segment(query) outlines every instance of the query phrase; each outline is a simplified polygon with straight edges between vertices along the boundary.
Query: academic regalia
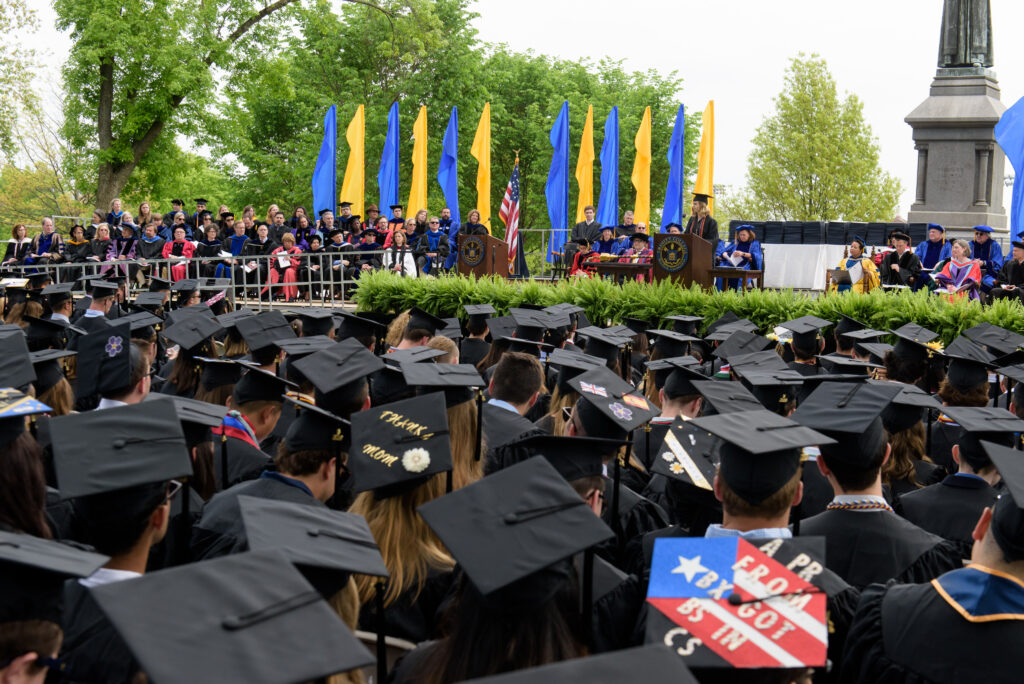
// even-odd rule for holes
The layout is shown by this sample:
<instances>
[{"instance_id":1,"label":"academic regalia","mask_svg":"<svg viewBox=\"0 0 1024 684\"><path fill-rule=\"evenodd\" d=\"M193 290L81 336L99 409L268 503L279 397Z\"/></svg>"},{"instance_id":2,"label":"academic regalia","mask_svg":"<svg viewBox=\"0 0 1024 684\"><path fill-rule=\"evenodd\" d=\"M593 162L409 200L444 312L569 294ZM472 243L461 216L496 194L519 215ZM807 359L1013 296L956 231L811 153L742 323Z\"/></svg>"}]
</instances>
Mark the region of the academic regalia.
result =
<instances>
[{"instance_id":1,"label":"academic regalia","mask_svg":"<svg viewBox=\"0 0 1024 684\"><path fill-rule=\"evenodd\" d=\"M975 241L970 241L970 259L980 259L984 262L981 271L981 281L982 289L986 292L992 287L1004 262L1004 256L999 244L990 238L983 245Z\"/></svg>"},{"instance_id":2,"label":"academic regalia","mask_svg":"<svg viewBox=\"0 0 1024 684\"><path fill-rule=\"evenodd\" d=\"M531 421L519 414L498 406L486 403L481 407L483 440L487 448L485 456L485 472L492 472L526 459L534 454L530 449L508 446L533 434L544 434Z\"/></svg>"},{"instance_id":3,"label":"academic regalia","mask_svg":"<svg viewBox=\"0 0 1024 684\"><path fill-rule=\"evenodd\" d=\"M662 447L664 440L672 421L655 418L650 423L650 432L648 433L643 425L632 432L632 454L649 470Z\"/></svg>"},{"instance_id":4,"label":"academic regalia","mask_svg":"<svg viewBox=\"0 0 1024 684\"><path fill-rule=\"evenodd\" d=\"M974 527L984 508L992 505L999 493L980 477L964 474L954 474L948 476L939 483L900 496L901 513L906 519L927 531L949 540L970 544Z\"/></svg>"},{"instance_id":5,"label":"academic regalia","mask_svg":"<svg viewBox=\"0 0 1024 684\"><path fill-rule=\"evenodd\" d=\"M710 215L704 218L700 218L693 216L689 217L685 226L684 233L696 235L711 243L713 249L717 249L719 238L717 221Z\"/></svg>"},{"instance_id":6,"label":"academic regalia","mask_svg":"<svg viewBox=\"0 0 1024 684\"><path fill-rule=\"evenodd\" d=\"M245 531L238 500L240 496L245 496L297 503L317 507L326 507L322 502L315 498L305 489L294 485L295 481L272 472L258 478L241 483L214 495L207 503L198 522L194 525L191 546L193 560L204 560L247 550Z\"/></svg>"},{"instance_id":7,"label":"academic regalia","mask_svg":"<svg viewBox=\"0 0 1024 684\"><path fill-rule=\"evenodd\" d=\"M602 512L601 519L614 530L619 529L617 537L595 547L595 553L620 569L627 563L628 557L626 550L628 542L633 538L640 537L649 532L667 527L670 523L668 516L661 506L638 494L620 482L618 522L613 521L610 503L613 499L614 480L609 476L605 481L604 499L606 504Z\"/></svg>"},{"instance_id":8,"label":"academic regalia","mask_svg":"<svg viewBox=\"0 0 1024 684\"><path fill-rule=\"evenodd\" d=\"M942 415L938 420L932 422L930 427L931 437L931 449L928 455L934 463L945 469L947 473L953 473L957 471L957 466L952 457L952 447L957 444L966 432L960 425Z\"/></svg>"},{"instance_id":9,"label":"academic regalia","mask_svg":"<svg viewBox=\"0 0 1024 684\"><path fill-rule=\"evenodd\" d=\"M78 580L68 580L65 585L64 599L63 638L59 660L65 665L60 677L62 681L81 683L130 684L141 669L127 645L92 596L88 588L80 584Z\"/></svg>"},{"instance_id":10,"label":"academic regalia","mask_svg":"<svg viewBox=\"0 0 1024 684\"><path fill-rule=\"evenodd\" d=\"M439 636L442 608L447 605L445 600L451 589L455 577L452 571L429 570L423 588L417 593L415 587L410 588L400 594L397 599L384 609L385 632L387 636L395 637L417 643ZM359 615L358 628L366 631L377 632L379 623L375 601L371 600L363 604Z\"/></svg>"},{"instance_id":11,"label":"academic regalia","mask_svg":"<svg viewBox=\"0 0 1024 684\"><path fill-rule=\"evenodd\" d=\"M913 585L875 584L862 591L858 610L847 636L841 681L851 684L872 684L984 682L988 684L1008 684L1019 681L1024 664L1024 651L1019 647L1024 641L1024 586L978 566L971 566L946 573L933 582ZM994 619L993 613L1002 613L1001 619Z\"/></svg>"},{"instance_id":12,"label":"academic regalia","mask_svg":"<svg viewBox=\"0 0 1024 684\"><path fill-rule=\"evenodd\" d=\"M939 262L949 258L951 254L951 243L941 238L935 242L928 240L918 243L914 251L924 269L932 269Z\"/></svg>"},{"instance_id":13,"label":"academic regalia","mask_svg":"<svg viewBox=\"0 0 1024 684\"><path fill-rule=\"evenodd\" d=\"M880 269L880 279L882 285L898 285L913 286L920 279L922 265L916 254L908 248L901 257L894 249L883 257ZM891 270L893 265L899 265L899 271ZM912 277L915 282L909 282Z\"/></svg>"},{"instance_id":14,"label":"academic regalia","mask_svg":"<svg viewBox=\"0 0 1024 684\"><path fill-rule=\"evenodd\" d=\"M939 287L936 292L945 292L947 287L952 284L955 288L955 292L946 294L951 298L961 299L965 296L971 300L980 300L979 289L987 290L991 285L983 286L984 278L988 278L991 284L992 276L983 276L983 272L978 265L969 259L959 262L951 258L938 273L933 273L933 278Z\"/></svg>"},{"instance_id":15,"label":"academic regalia","mask_svg":"<svg viewBox=\"0 0 1024 684\"><path fill-rule=\"evenodd\" d=\"M699 488L659 473L654 473L642 492L643 496L659 506L665 511L672 525L681 526L691 532L693 536L702 536L709 525L723 522L721 504L714 496L712 491Z\"/></svg>"},{"instance_id":16,"label":"academic regalia","mask_svg":"<svg viewBox=\"0 0 1024 684\"><path fill-rule=\"evenodd\" d=\"M214 473L218 489L225 489L239 483L259 477L263 470L272 464L272 460L247 433L244 429L238 426L238 421L245 421L244 417L233 417L229 415L225 417L225 425L213 429L214 439ZM228 463L228 481L226 487L221 481L222 468L221 461L223 448L227 449ZM221 434L227 432L226 442L221 442Z\"/></svg>"},{"instance_id":17,"label":"academic regalia","mask_svg":"<svg viewBox=\"0 0 1024 684\"><path fill-rule=\"evenodd\" d=\"M824 536L826 540L826 566L856 588L876 582L884 582L895 578L905 582L927 581L950 569L960 566L961 560L956 546L936 535L927 532L887 510L851 510L833 509L803 520L800 526L800 536Z\"/></svg>"},{"instance_id":18,"label":"academic regalia","mask_svg":"<svg viewBox=\"0 0 1024 684\"><path fill-rule=\"evenodd\" d=\"M879 275L873 260L865 256L859 257L849 257L842 259L836 267L840 270L848 270L859 263L862 267L863 274L860 280L851 284L841 284L831 283L829 289L833 292L856 292L860 293L867 292L879 286Z\"/></svg>"},{"instance_id":19,"label":"academic regalia","mask_svg":"<svg viewBox=\"0 0 1024 684\"><path fill-rule=\"evenodd\" d=\"M894 498L918 491L922 488L941 480L945 473L940 466L920 460L914 460L914 466L913 481L908 477L891 481L887 485ZM898 512L898 508L894 506Z\"/></svg>"},{"instance_id":20,"label":"academic regalia","mask_svg":"<svg viewBox=\"0 0 1024 684\"><path fill-rule=\"evenodd\" d=\"M464 338L460 344L460 363L470 364L474 366L484 359L490 351L491 345L486 340L477 338Z\"/></svg>"}]
</instances>

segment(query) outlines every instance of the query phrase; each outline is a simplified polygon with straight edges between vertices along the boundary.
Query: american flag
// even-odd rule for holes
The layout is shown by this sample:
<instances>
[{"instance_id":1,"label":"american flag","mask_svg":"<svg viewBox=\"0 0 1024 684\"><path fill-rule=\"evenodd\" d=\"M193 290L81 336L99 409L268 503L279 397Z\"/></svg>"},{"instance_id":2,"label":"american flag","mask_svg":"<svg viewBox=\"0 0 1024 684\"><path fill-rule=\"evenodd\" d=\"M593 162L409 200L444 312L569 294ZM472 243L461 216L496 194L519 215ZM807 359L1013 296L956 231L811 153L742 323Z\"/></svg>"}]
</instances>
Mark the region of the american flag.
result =
<instances>
[{"instance_id":1,"label":"american flag","mask_svg":"<svg viewBox=\"0 0 1024 684\"><path fill-rule=\"evenodd\" d=\"M510 274L514 274L516 259L518 252L518 227L520 215L520 193L518 163L517 159L509 182L504 195L498 217L506 224L505 240L508 246L508 268Z\"/></svg>"}]
</instances>

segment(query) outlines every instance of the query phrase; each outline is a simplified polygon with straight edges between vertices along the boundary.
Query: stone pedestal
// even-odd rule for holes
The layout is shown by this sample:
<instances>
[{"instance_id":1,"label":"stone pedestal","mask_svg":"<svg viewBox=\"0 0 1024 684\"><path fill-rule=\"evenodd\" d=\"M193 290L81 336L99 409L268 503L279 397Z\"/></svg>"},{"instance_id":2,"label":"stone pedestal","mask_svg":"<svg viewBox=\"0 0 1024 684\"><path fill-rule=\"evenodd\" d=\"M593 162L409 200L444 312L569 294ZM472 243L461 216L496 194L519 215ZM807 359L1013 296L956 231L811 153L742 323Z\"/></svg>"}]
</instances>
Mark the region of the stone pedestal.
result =
<instances>
[{"instance_id":1,"label":"stone pedestal","mask_svg":"<svg viewBox=\"0 0 1024 684\"><path fill-rule=\"evenodd\" d=\"M974 237L971 228L975 225L989 225L998 233L1008 233L1008 219L1003 203L1004 154L995 141L994 128L1005 108L1000 99L1000 90L993 71L985 67L939 68L931 85L929 97L904 119L912 128L918 162L915 201L910 210L908 222L936 222L947 229L947 236Z\"/></svg>"}]
</instances>

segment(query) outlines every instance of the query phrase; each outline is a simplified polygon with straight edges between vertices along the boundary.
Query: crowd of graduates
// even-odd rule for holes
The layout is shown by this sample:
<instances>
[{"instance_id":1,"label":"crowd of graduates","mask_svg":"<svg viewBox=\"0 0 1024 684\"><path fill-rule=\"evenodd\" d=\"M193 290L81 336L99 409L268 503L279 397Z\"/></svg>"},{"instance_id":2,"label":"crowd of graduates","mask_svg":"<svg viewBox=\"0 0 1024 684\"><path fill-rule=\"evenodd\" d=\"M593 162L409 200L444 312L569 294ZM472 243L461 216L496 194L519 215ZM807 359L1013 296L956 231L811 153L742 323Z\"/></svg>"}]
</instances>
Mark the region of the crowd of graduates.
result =
<instances>
[{"instance_id":1,"label":"crowd of graduates","mask_svg":"<svg viewBox=\"0 0 1024 684\"><path fill-rule=\"evenodd\" d=\"M6 291L0 354L0 681L139 682L568 682L1012 682L1024 666L1024 497L1024 336L989 324L969 328L943 349L937 334L911 322L893 331L805 316L765 331L729 312L714 322L681 312L661 320L590 321L575 304L515 308L502 317L487 303L436 316L418 308L397 312L302 308L256 312L231 306L232 295L217 278L152 279L149 290L126 302L116 277L87 277L88 296L76 300L71 283L53 284L44 272Z\"/></svg>"}]
</instances>

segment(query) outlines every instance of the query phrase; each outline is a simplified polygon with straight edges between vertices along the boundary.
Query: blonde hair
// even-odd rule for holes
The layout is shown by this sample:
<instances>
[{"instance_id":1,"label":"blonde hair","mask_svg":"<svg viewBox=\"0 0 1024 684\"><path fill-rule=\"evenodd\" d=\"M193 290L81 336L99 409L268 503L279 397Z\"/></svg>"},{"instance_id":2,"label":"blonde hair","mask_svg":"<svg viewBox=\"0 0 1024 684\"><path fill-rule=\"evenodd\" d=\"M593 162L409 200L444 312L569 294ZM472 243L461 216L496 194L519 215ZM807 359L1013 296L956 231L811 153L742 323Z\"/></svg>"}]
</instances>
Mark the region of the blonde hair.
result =
<instances>
[{"instance_id":1,"label":"blonde hair","mask_svg":"<svg viewBox=\"0 0 1024 684\"><path fill-rule=\"evenodd\" d=\"M705 218L710 215L710 211L707 203L703 201L694 199L694 200L698 205L698 209L696 213L700 218Z\"/></svg>"},{"instance_id":2,"label":"blonde hair","mask_svg":"<svg viewBox=\"0 0 1024 684\"><path fill-rule=\"evenodd\" d=\"M552 418L552 436L566 436L566 430L567 422L563 414L563 408L569 407L573 407L578 397L577 393L570 391L563 394L560 388L556 386L551 395L548 410L546 416Z\"/></svg>"},{"instance_id":3,"label":"blonde hair","mask_svg":"<svg viewBox=\"0 0 1024 684\"><path fill-rule=\"evenodd\" d=\"M398 346L402 340L410 318L409 309L401 313L389 324L385 338L385 342L392 347Z\"/></svg>"},{"instance_id":4,"label":"blonde hair","mask_svg":"<svg viewBox=\"0 0 1024 684\"><path fill-rule=\"evenodd\" d=\"M429 339L427 346L434 349L444 351L445 355L434 358L434 363L444 363L449 364L458 363L459 359L459 351L457 346L453 340L441 335L437 335Z\"/></svg>"},{"instance_id":5,"label":"blonde hair","mask_svg":"<svg viewBox=\"0 0 1024 684\"><path fill-rule=\"evenodd\" d=\"M276 204L271 204L268 208L266 216L266 222L269 224L273 223L274 216L281 210Z\"/></svg>"},{"instance_id":6,"label":"blonde hair","mask_svg":"<svg viewBox=\"0 0 1024 684\"><path fill-rule=\"evenodd\" d=\"M475 401L466 401L447 409L453 468L452 475L453 491L478 481L483 475L483 459L476 459L476 439L477 413ZM481 451L486 449L482 442Z\"/></svg>"},{"instance_id":7,"label":"blonde hair","mask_svg":"<svg viewBox=\"0 0 1024 684\"><path fill-rule=\"evenodd\" d=\"M447 473L439 473L411 490L388 498L378 499L373 491L359 493L349 511L364 517L378 545L389 574L388 588L384 598L385 607L394 603L403 592L412 588L414 601L422 589L431 570L447 571L454 568L455 562L443 545L416 510L421 505L444 495L446 488ZM375 596L378 578L364 575L354 575L360 604L365 604Z\"/></svg>"},{"instance_id":8,"label":"blonde hair","mask_svg":"<svg viewBox=\"0 0 1024 684\"><path fill-rule=\"evenodd\" d=\"M351 576L345 586L329 598L327 602L343 622L354 632L357 628L360 605L359 596L355 581ZM327 684L363 684L365 680L360 669L332 675L326 678Z\"/></svg>"},{"instance_id":9,"label":"blonde hair","mask_svg":"<svg viewBox=\"0 0 1024 684\"><path fill-rule=\"evenodd\" d=\"M108 239L110 235L109 225L105 222L97 224L95 234L98 239L101 231L106 231Z\"/></svg>"}]
</instances>

